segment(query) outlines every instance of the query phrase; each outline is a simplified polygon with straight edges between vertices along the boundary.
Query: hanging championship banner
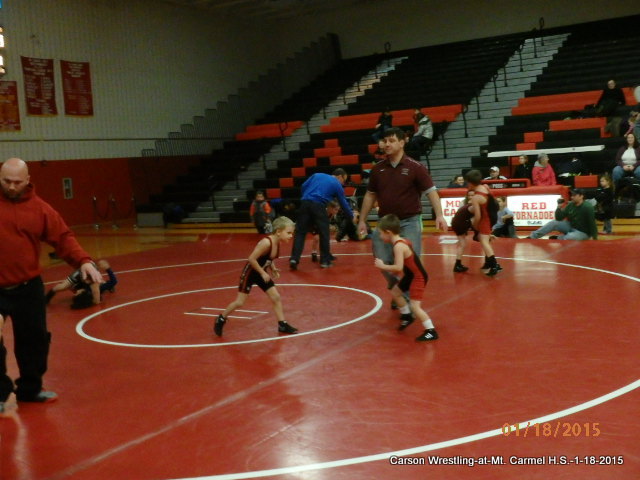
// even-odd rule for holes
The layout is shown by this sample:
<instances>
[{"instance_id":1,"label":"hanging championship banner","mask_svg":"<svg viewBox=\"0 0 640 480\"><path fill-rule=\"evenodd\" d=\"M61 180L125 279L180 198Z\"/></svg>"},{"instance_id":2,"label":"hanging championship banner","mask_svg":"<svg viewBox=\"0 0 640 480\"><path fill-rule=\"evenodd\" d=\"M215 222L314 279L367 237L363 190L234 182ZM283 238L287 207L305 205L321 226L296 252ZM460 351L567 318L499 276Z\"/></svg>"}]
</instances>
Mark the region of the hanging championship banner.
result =
<instances>
[{"instance_id":1,"label":"hanging championship banner","mask_svg":"<svg viewBox=\"0 0 640 480\"><path fill-rule=\"evenodd\" d=\"M0 131L6 132L17 131L21 130L18 100L17 95L17 81L0 81Z\"/></svg>"},{"instance_id":2,"label":"hanging championship banner","mask_svg":"<svg viewBox=\"0 0 640 480\"><path fill-rule=\"evenodd\" d=\"M90 66L88 62L74 62L61 60L62 84L64 101L65 115L76 116L93 116L93 109L92 90L90 70Z\"/></svg>"},{"instance_id":3,"label":"hanging championship banner","mask_svg":"<svg viewBox=\"0 0 640 480\"><path fill-rule=\"evenodd\" d=\"M40 116L50 116L57 115L57 111L55 95L54 64L52 59L41 59L21 56L24 83L25 97L27 115Z\"/></svg>"}]
</instances>

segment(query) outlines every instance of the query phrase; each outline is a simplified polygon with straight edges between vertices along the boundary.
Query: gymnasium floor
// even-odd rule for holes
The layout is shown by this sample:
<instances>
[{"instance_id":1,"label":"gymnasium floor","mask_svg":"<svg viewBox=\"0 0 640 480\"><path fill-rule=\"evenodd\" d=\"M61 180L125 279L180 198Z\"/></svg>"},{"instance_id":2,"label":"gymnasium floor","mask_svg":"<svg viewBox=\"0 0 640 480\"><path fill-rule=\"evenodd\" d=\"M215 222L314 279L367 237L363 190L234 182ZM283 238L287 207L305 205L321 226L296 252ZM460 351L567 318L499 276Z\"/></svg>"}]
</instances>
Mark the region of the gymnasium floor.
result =
<instances>
[{"instance_id":1,"label":"gymnasium floor","mask_svg":"<svg viewBox=\"0 0 640 480\"><path fill-rule=\"evenodd\" d=\"M482 260L477 243L470 246L467 274L453 274L455 245L452 234L425 234L423 259L431 277L423 302L436 324L441 339L426 344L413 341L422 329L417 323L398 333L398 312L390 310L385 284L373 264L368 241L331 244L338 259L332 269L321 269L304 257L298 272L287 271L288 246L278 263L284 274L277 282L289 322L301 330L297 336L279 336L267 297L256 288L238 316L229 320L221 340L212 334L213 319L235 296L239 273L258 236L253 233L160 232L107 228L78 230L78 239L97 257L108 256L120 283L98 308L70 311L68 294L59 294L50 305L49 322L53 340L46 386L61 395L57 402L43 405L21 404L17 414L0 420L0 476L3 480L192 479L233 479L256 478L325 480L416 479L640 479L640 386L638 306L640 237L629 235L598 242L498 239L494 245L504 271L491 279L478 272ZM64 278L70 269L43 256L46 283ZM11 328L4 328L5 341L12 346Z\"/></svg>"}]
</instances>

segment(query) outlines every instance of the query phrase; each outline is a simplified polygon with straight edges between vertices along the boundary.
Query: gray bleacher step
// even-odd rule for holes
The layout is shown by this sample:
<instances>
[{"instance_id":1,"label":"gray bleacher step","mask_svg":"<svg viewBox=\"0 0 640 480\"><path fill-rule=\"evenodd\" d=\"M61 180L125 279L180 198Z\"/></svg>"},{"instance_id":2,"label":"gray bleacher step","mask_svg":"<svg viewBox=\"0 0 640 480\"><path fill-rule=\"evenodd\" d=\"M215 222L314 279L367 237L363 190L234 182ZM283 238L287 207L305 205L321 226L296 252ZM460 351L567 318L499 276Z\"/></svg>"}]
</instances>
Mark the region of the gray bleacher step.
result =
<instances>
[{"instance_id":1,"label":"gray bleacher step","mask_svg":"<svg viewBox=\"0 0 640 480\"><path fill-rule=\"evenodd\" d=\"M197 223L220 223L220 213L216 212L209 212L205 215L198 215L197 212L193 212L186 218L182 220L182 223L188 223L186 224Z\"/></svg>"}]
</instances>

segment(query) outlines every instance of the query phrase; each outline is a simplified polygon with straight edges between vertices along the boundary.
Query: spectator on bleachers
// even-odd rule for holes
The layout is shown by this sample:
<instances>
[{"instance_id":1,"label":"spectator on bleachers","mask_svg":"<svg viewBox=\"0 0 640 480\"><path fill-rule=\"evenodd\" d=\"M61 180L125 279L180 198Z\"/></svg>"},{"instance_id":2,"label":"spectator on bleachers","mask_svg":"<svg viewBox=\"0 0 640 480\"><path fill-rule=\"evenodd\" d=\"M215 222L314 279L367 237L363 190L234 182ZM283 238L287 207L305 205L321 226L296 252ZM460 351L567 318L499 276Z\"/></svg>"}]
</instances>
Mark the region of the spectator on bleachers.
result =
<instances>
[{"instance_id":1,"label":"spectator on bleachers","mask_svg":"<svg viewBox=\"0 0 640 480\"><path fill-rule=\"evenodd\" d=\"M626 137L627 134L632 133L637 137L640 133L640 104L633 109L635 110L630 111L626 126L625 127L625 133L621 136Z\"/></svg>"},{"instance_id":2,"label":"spectator on bleachers","mask_svg":"<svg viewBox=\"0 0 640 480\"><path fill-rule=\"evenodd\" d=\"M633 176L640 180L640 150L638 142L634 134L631 133L626 135L626 144L620 147L616 155L616 165L612 172L612 176L615 188L618 190L618 185L622 178L626 176Z\"/></svg>"},{"instance_id":3,"label":"spectator on bleachers","mask_svg":"<svg viewBox=\"0 0 640 480\"><path fill-rule=\"evenodd\" d=\"M556 162L556 170L557 180L559 184L566 185L572 187L574 184L574 176L585 175L589 173L581 160L578 156L574 155L568 161Z\"/></svg>"},{"instance_id":4,"label":"spectator on bleachers","mask_svg":"<svg viewBox=\"0 0 640 480\"><path fill-rule=\"evenodd\" d=\"M607 173L600 176L599 181L600 186L598 188L595 196L596 204L596 219L603 221L603 234L612 234L612 223L611 221L614 216L614 202L615 198L612 179Z\"/></svg>"},{"instance_id":5,"label":"spectator on bleachers","mask_svg":"<svg viewBox=\"0 0 640 480\"><path fill-rule=\"evenodd\" d=\"M518 158L519 163L516 167L514 171L513 178L526 178L530 180L532 179L532 171L531 167L528 162L528 155L520 155Z\"/></svg>"},{"instance_id":6,"label":"spectator on bleachers","mask_svg":"<svg viewBox=\"0 0 640 480\"><path fill-rule=\"evenodd\" d=\"M257 191L254 200L251 204L249 213L258 233L262 234L271 233L271 222L274 216L273 212L269 203L266 199L263 191Z\"/></svg>"},{"instance_id":7,"label":"spectator on bleachers","mask_svg":"<svg viewBox=\"0 0 640 480\"><path fill-rule=\"evenodd\" d=\"M491 166L490 172L489 176L485 177L484 180L504 180L508 179L504 176L500 175L500 171L499 167L495 166Z\"/></svg>"},{"instance_id":8,"label":"spectator on bleachers","mask_svg":"<svg viewBox=\"0 0 640 480\"><path fill-rule=\"evenodd\" d=\"M373 153L374 161L376 163L382 160L386 159L386 155L384 149L385 140L382 138L378 141L378 146L377 150Z\"/></svg>"},{"instance_id":9,"label":"spectator on bleachers","mask_svg":"<svg viewBox=\"0 0 640 480\"><path fill-rule=\"evenodd\" d=\"M545 153L540 153L536 162L532 170L532 184L535 186L552 186L557 184L555 173L549 162L549 156Z\"/></svg>"},{"instance_id":10,"label":"spectator on bleachers","mask_svg":"<svg viewBox=\"0 0 640 480\"><path fill-rule=\"evenodd\" d=\"M416 159L430 147L433 142L433 125L429 117L421 112L417 107L414 111L414 120L417 124L417 129L409 141L405 149L408 155Z\"/></svg>"},{"instance_id":11,"label":"spectator on bleachers","mask_svg":"<svg viewBox=\"0 0 640 480\"><path fill-rule=\"evenodd\" d=\"M384 131L392 127L392 123L393 117L389 108L387 107L381 114L378 119L376 124L374 133L372 134L372 138L376 144L383 138Z\"/></svg>"},{"instance_id":12,"label":"spectator on bleachers","mask_svg":"<svg viewBox=\"0 0 640 480\"><path fill-rule=\"evenodd\" d=\"M447 187L448 188L466 188L467 186L466 182L463 175L462 174L458 174L454 176L452 180Z\"/></svg>"},{"instance_id":13,"label":"spectator on bleachers","mask_svg":"<svg viewBox=\"0 0 640 480\"><path fill-rule=\"evenodd\" d=\"M567 203L563 198L559 199L557 208L555 212L555 220L550 221L532 233L528 238L537 239L554 231L562 233L562 235L553 235L549 237L550 239L571 240L587 240L591 238L597 240L598 233L597 228L594 209L591 203L584 201L584 190L578 188L571 191L571 201Z\"/></svg>"},{"instance_id":14,"label":"spectator on bleachers","mask_svg":"<svg viewBox=\"0 0 640 480\"><path fill-rule=\"evenodd\" d=\"M607 87L602 92L597 102L593 106L595 116L604 117L608 117L614 113L618 106L626 104L625 96L621 88L617 86L615 80L612 79L607 82Z\"/></svg>"}]
</instances>

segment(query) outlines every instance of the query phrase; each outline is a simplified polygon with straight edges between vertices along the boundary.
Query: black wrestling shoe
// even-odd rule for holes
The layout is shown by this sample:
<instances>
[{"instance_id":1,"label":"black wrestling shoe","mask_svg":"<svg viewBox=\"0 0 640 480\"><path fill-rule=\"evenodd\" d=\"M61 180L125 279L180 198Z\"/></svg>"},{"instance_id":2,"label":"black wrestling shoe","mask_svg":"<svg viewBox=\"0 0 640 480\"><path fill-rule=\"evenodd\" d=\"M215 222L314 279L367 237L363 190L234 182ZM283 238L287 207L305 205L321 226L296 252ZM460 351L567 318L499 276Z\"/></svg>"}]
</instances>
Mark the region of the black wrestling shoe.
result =
<instances>
[{"instance_id":1,"label":"black wrestling shoe","mask_svg":"<svg viewBox=\"0 0 640 480\"><path fill-rule=\"evenodd\" d=\"M226 322L226 319L220 314L217 318L214 325L214 333L218 336L222 336L223 330L223 328Z\"/></svg>"},{"instance_id":2,"label":"black wrestling shoe","mask_svg":"<svg viewBox=\"0 0 640 480\"><path fill-rule=\"evenodd\" d=\"M44 403L48 403L56 401L58 399L58 395L54 392L50 391L42 390L33 396L28 396L26 397L21 395L17 395L17 401L21 402Z\"/></svg>"},{"instance_id":3,"label":"black wrestling shoe","mask_svg":"<svg viewBox=\"0 0 640 480\"><path fill-rule=\"evenodd\" d=\"M311 255L311 261L315 263L319 262L318 261L318 254L316 252L312 252Z\"/></svg>"},{"instance_id":4,"label":"black wrestling shoe","mask_svg":"<svg viewBox=\"0 0 640 480\"><path fill-rule=\"evenodd\" d=\"M296 271L297 269L297 264L299 263L293 260L289 262L289 267L290 271Z\"/></svg>"},{"instance_id":5,"label":"black wrestling shoe","mask_svg":"<svg viewBox=\"0 0 640 480\"><path fill-rule=\"evenodd\" d=\"M419 342L430 341L435 340L439 338L437 333L435 329L431 328L432 329L426 329L423 333L422 335L418 336L415 340Z\"/></svg>"},{"instance_id":6,"label":"black wrestling shoe","mask_svg":"<svg viewBox=\"0 0 640 480\"><path fill-rule=\"evenodd\" d=\"M550 235L548 238L551 240L556 240L560 237L557 235Z\"/></svg>"},{"instance_id":7,"label":"black wrestling shoe","mask_svg":"<svg viewBox=\"0 0 640 480\"><path fill-rule=\"evenodd\" d=\"M279 321L278 324L278 332L281 333L294 334L298 332L298 330L294 327L289 324L285 321Z\"/></svg>"},{"instance_id":8,"label":"black wrestling shoe","mask_svg":"<svg viewBox=\"0 0 640 480\"><path fill-rule=\"evenodd\" d=\"M502 270L502 267L498 264L496 262L496 264L489 268L489 269L485 274L485 275L490 276L495 276L498 272Z\"/></svg>"},{"instance_id":9,"label":"black wrestling shoe","mask_svg":"<svg viewBox=\"0 0 640 480\"><path fill-rule=\"evenodd\" d=\"M412 314L410 313L406 313L408 314L401 314L400 319L401 320L400 325L398 328L399 332L405 329L411 324L414 322L414 318Z\"/></svg>"},{"instance_id":10,"label":"black wrestling shoe","mask_svg":"<svg viewBox=\"0 0 640 480\"><path fill-rule=\"evenodd\" d=\"M465 272L469 270L469 267L466 266L462 264L456 264L453 269L454 272L457 273L461 273Z\"/></svg>"}]
</instances>

